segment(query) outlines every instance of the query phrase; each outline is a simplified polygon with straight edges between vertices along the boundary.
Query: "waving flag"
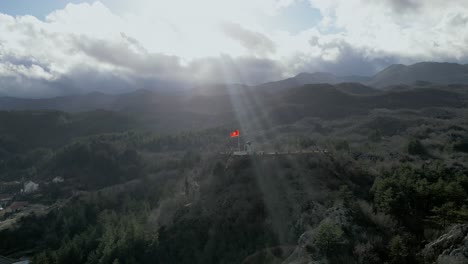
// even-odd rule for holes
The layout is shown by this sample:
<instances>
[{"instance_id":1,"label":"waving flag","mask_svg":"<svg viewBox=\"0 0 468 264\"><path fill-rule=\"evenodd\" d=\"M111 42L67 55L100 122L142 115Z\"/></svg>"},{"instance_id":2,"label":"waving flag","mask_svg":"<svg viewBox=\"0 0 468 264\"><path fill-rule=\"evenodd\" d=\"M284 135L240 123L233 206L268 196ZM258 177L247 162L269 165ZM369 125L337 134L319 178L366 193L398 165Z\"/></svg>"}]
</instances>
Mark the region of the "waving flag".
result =
<instances>
[{"instance_id":1,"label":"waving flag","mask_svg":"<svg viewBox=\"0 0 468 264\"><path fill-rule=\"evenodd\" d=\"M235 130L235 131L230 132L230 136L231 138L235 137L239 137L239 130Z\"/></svg>"}]
</instances>

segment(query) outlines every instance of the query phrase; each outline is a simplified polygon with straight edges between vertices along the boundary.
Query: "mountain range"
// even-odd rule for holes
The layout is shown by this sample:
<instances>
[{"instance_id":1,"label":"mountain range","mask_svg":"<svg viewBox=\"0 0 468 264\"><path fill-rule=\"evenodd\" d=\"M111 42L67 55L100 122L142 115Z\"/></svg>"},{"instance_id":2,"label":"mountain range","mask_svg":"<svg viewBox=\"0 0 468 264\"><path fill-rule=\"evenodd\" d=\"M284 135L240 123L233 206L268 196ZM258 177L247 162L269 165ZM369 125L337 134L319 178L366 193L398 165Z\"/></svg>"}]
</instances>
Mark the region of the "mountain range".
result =
<instances>
[{"instance_id":1,"label":"mountain range","mask_svg":"<svg viewBox=\"0 0 468 264\"><path fill-rule=\"evenodd\" d=\"M374 109L418 109L438 107L464 107L468 101L468 90L464 92L422 87L400 91L381 91L361 84L351 83L341 84L310 84L283 90L273 93L247 88L238 90L236 94L227 93L214 95L194 94L189 95L171 94L142 90L124 94L114 95L108 95L99 93L75 96L59 97L48 99L26 99L0 98L0 110L33 110L50 109L68 112L88 112L87 116L92 118L96 124L109 115L113 116L113 120L119 120L131 124L127 127L144 128L165 133L174 131L193 130L242 123L244 130L253 130L257 131L263 128L292 123L299 121L304 118L313 117L324 119L332 119L349 117L355 115L366 115ZM71 127L70 123L65 122L64 126ZM116 124L124 125L121 121L116 121ZM66 120L75 120L70 117ZM62 122L60 118L56 122Z\"/></svg>"},{"instance_id":2,"label":"mountain range","mask_svg":"<svg viewBox=\"0 0 468 264\"><path fill-rule=\"evenodd\" d=\"M119 94L107 94L96 92L87 94L38 99L30 99L7 97L0 97L0 110L56 110L72 113L102 110L115 112L138 122L146 127L160 131L171 131L183 129L193 129L210 127L233 122L243 122L253 126L262 125L266 122L287 123L297 121L304 117L339 118L355 114L365 114L376 108L396 109L400 108L455 107L464 106L467 101L468 88L463 84L468 84L468 66L451 63L419 63L410 66L398 65L391 66L370 78L355 76L341 77L328 73L301 73L294 77L257 86L250 86L238 84L226 85L220 84L203 86L195 89L174 92L153 90L140 90ZM462 85L449 85L456 82Z\"/></svg>"},{"instance_id":3,"label":"mountain range","mask_svg":"<svg viewBox=\"0 0 468 264\"><path fill-rule=\"evenodd\" d=\"M327 83L332 84L352 82L365 84L371 80L371 77L359 76L338 76L331 73L321 72L311 73L307 73L303 72L293 77L278 81L265 83L257 86L257 88L264 89L272 91L276 91L282 89L300 86L307 84Z\"/></svg>"},{"instance_id":4,"label":"mountain range","mask_svg":"<svg viewBox=\"0 0 468 264\"><path fill-rule=\"evenodd\" d=\"M237 93L241 90L250 89L262 90L274 93L280 90L296 87L308 84L318 84L322 83L335 84L348 83L347 87L350 87L349 83L357 83L361 84L359 89L364 93L371 92L370 87L380 89L392 88L403 85L429 86L433 85L468 84L468 65L453 63L427 62L423 62L410 65L395 64L388 67L373 76L339 76L332 73L324 72L309 73L305 72L300 73L293 77L276 81L269 82L254 86L249 86L242 84L209 84L199 85L189 88L188 87L180 88L181 84L175 84L165 83L153 88L144 88L154 91L168 93L190 93L194 92L208 95L228 93ZM76 96L64 96L55 98L41 99L37 101L25 100L20 100L0 94L0 109L30 108L30 103L34 102L34 109L41 105L45 107L60 108L69 108L71 112L81 108L82 102L75 102ZM96 92L85 95L92 105L94 101L112 101L112 95L107 95L99 92Z\"/></svg>"},{"instance_id":5,"label":"mountain range","mask_svg":"<svg viewBox=\"0 0 468 264\"><path fill-rule=\"evenodd\" d=\"M378 87L384 87L392 85L407 84L411 84L422 81L437 84L468 84L468 65L464 65L455 63L445 63L423 62L407 66L400 64L393 65L374 75L370 81L366 83L371 86Z\"/></svg>"},{"instance_id":6,"label":"mountain range","mask_svg":"<svg viewBox=\"0 0 468 264\"><path fill-rule=\"evenodd\" d=\"M444 84L468 84L468 66L455 63L421 62L416 64L410 65L395 64L388 67L371 77L361 76L338 76L331 73L320 72L312 73L301 73L293 77L278 81L261 84L258 87L275 91L275 90L289 88L299 86L306 84L327 83L331 84L344 83L358 83L377 88L384 88L399 85L407 85L420 84L429 85L433 84L437 85Z\"/></svg>"}]
</instances>

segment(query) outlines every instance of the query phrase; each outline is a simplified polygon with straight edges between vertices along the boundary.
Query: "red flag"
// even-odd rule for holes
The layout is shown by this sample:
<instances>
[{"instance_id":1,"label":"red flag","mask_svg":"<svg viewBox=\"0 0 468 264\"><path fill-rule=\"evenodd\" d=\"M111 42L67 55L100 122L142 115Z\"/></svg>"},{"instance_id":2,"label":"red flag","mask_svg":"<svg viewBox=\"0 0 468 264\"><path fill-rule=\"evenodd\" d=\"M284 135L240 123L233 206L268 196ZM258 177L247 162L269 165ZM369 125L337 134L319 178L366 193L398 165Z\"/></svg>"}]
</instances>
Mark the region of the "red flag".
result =
<instances>
[{"instance_id":1,"label":"red flag","mask_svg":"<svg viewBox=\"0 0 468 264\"><path fill-rule=\"evenodd\" d=\"M235 131L230 132L230 136L231 138L235 137L239 137L239 130L235 130Z\"/></svg>"}]
</instances>

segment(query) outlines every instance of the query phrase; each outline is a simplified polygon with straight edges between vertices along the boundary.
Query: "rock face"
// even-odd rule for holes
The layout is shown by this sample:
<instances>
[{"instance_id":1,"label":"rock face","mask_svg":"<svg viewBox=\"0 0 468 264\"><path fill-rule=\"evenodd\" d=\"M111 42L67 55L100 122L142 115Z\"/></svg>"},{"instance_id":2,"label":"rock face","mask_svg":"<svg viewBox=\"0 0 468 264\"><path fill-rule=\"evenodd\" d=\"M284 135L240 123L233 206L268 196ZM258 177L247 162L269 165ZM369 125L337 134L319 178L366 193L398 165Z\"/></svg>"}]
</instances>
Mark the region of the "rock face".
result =
<instances>
[{"instance_id":1,"label":"rock face","mask_svg":"<svg viewBox=\"0 0 468 264\"><path fill-rule=\"evenodd\" d=\"M447 233L443 235L436 240L426 245L421 254L424 259L425 263L450 264L468 264L468 225L456 225Z\"/></svg>"}]
</instances>

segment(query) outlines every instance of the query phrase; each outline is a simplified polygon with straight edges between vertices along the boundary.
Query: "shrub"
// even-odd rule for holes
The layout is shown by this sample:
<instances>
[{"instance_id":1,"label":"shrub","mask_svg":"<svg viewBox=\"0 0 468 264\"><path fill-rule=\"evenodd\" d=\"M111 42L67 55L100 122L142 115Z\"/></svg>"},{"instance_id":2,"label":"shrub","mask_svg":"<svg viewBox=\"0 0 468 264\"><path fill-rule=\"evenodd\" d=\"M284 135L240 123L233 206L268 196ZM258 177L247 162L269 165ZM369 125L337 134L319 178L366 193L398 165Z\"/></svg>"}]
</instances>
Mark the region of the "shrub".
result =
<instances>
[{"instance_id":1,"label":"shrub","mask_svg":"<svg viewBox=\"0 0 468 264\"><path fill-rule=\"evenodd\" d=\"M399 235L395 235L390 241L388 247L389 255L391 259L391 263L407 263L408 256L410 255L409 248L407 241L405 238Z\"/></svg>"},{"instance_id":2,"label":"shrub","mask_svg":"<svg viewBox=\"0 0 468 264\"><path fill-rule=\"evenodd\" d=\"M426 155L427 153L426 149L420 141L421 140L415 139L413 139L409 141L407 145L407 150L410 155Z\"/></svg>"},{"instance_id":3,"label":"shrub","mask_svg":"<svg viewBox=\"0 0 468 264\"><path fill-rule=\"evenodd\" d=\"M328 220L324 220L318 227L314 235L314 239L315 245L320 251L324 255L328 257L334 253L341 245L345 244L344 232L339 225Z\"/></svg>"}]
</instances>

